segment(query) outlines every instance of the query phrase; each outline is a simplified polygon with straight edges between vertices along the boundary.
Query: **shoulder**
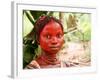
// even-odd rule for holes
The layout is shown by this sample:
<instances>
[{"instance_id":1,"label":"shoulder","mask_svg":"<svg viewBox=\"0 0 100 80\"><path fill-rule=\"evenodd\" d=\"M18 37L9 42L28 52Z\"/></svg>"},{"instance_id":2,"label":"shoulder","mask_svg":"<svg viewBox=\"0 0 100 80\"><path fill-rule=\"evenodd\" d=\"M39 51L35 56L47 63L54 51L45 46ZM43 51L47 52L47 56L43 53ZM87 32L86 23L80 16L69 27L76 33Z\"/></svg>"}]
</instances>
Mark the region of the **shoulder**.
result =
<instances>
[{"instance_id":1,"label":"shoulder","mask_svg":"<svg viewBox=\"0 0 100 80\"><path fill-rule=\"evenodd\" d=\"M32 60L26 67L28 69L39 69L40 67L40 66L36 60Z\"/></svg>"}]
</instances>

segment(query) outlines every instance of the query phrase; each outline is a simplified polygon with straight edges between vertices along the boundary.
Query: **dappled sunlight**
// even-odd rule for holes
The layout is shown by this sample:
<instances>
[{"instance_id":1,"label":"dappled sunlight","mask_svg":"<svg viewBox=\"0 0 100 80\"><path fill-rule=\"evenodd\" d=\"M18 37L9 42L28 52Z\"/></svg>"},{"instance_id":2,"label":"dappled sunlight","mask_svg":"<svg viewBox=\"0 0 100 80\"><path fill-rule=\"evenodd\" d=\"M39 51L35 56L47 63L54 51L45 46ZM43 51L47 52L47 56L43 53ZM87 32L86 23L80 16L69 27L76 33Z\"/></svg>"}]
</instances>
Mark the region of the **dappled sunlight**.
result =
<instances>
[{"instance_id":1,"label":"dappled sunlight","mask_svg":"<svg viewBox=\"0 0 100 80\"><path fill-rule=\"evenodd\" d=\"M86 47L84 49L84 43L82 42L67 42L67 46L64 47L63 50L62 49L59 53L59 59L62 61L74 63L78 64L78 66L90 66L91 59L90 56L91 55L90 52L90 44L91 43L87 42L89 44L85 44Z\"/></svg>"}]
</instances>

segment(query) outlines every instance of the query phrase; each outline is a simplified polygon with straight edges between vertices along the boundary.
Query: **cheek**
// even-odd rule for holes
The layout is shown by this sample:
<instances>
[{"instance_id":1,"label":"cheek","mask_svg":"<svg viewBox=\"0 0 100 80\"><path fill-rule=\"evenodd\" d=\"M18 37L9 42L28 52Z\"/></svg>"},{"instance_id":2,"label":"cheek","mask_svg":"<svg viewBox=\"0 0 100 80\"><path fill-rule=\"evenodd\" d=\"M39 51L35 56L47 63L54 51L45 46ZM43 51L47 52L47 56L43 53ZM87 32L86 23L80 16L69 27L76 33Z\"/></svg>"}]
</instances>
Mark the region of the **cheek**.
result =
<instances>
[{"instance_id":1,"label":"cheek","mask_svg":"<svg viewBox=\"0 0 100 80\"><path fill-rule=\"evenodd\" d=\"M62 46L64 43L64 38L63 38L61 39L60 39L58 43L59 43L61 47L62 47Z\"/></svg>"},{"instance_id":2,"label":"cheek","mask_svg":"<svg viewBox=\"0 0 100 80\"><path fill-rule=\"evenodd\" d=\"M48 42L45 38L41 37L40 38L39 40L41 48L45 50L49 50L48 44L49 46L49 40Z\"/></svg>"}]
</instances>

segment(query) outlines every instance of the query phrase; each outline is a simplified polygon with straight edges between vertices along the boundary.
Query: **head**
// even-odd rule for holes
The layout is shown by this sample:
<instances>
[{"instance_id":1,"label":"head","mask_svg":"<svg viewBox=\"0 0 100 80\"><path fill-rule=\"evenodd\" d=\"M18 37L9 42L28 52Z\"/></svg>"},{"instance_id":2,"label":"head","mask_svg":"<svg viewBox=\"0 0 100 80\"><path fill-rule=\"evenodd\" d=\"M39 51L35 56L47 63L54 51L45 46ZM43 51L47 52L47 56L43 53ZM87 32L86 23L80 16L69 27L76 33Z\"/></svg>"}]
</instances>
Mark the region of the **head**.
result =
<instances>
[{"instance_id":1,"label":"head","mask_svg":"<svg viewBox=\"0 0 100 80\"><path fill-rule=\"evenodd\" d=\"M63 33L64 35L63 31L63 27L60 21L57 19L53 17L47 16L41 16L36 22L35 26L36 34L36 39L37 41L40 45L43 51L49 54L49 53L52 54L56 54L61 48L64 42Z\"/></svg>"}]
</instances>

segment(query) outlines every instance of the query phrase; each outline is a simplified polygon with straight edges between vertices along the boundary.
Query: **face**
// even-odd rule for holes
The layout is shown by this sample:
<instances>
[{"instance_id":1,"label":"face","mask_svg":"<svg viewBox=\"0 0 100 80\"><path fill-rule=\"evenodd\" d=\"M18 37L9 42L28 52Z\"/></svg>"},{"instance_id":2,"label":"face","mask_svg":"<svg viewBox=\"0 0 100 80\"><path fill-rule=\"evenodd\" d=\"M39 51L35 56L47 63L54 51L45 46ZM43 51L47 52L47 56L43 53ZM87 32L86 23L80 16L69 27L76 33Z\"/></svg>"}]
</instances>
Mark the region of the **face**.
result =
<instances>
[{"instance_id":1,"label":"face","mask_svg":"<svg viewBox=\"0 0 100 80\"><path fill-rule=\"evenodd\" d=\"M45 26L40 34L40 38L39 39L40 45L43 51L49 54L55 54L60 50L62 46L64 41L62 28L61 27L57 22L52 21L50 22L46 25Z\"/></svg>"}]
</instances>

